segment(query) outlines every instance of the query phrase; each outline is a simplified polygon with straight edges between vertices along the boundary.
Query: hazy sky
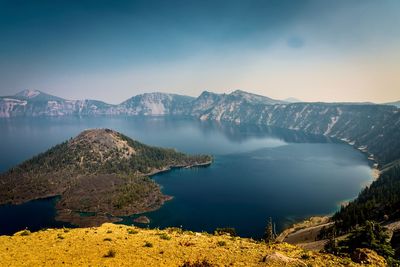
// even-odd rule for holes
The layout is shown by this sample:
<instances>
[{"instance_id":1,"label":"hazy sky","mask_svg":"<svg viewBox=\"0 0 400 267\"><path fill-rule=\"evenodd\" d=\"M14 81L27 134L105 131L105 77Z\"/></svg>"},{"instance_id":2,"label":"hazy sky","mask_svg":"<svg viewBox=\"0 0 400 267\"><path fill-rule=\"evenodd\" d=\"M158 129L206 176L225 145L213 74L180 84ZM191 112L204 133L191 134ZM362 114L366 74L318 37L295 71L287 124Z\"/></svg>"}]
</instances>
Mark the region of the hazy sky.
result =
<instances>
[{"instance_id":1,"label":"hazy sky","mask_svg":"<svg viewBox=\"0 0 400 267\"><path fill-rule=\"evenodd\" d=\"M169 92L197 96L204 90L219 92L228 92L240 89L279 99L295 97L305 101L369 101L380 102L400 100L400 0L378 0L309 1L295 0L260 1L244 0L150 0L136 1L96 0L88 1L30 0L0 0L0 95L8 95L27 88L40 90L70 99L93 98L112 103L118 103L136 94L155 91Z\"/></svg>"}]
</instances>

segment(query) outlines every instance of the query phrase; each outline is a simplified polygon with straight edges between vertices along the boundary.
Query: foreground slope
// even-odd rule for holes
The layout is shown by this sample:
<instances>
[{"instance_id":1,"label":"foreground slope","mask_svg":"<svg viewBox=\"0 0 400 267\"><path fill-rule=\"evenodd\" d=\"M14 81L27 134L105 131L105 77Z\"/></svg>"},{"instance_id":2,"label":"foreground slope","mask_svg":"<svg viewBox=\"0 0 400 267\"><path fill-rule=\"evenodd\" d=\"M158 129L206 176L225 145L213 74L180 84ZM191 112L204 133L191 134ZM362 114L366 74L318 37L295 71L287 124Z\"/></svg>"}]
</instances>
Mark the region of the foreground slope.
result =
<instances>
[{"instance_id":1,"label":"foreground slope","mask_svg":"<svg viewBox=\"0 0 400 267\"><path fill-rule=\"evenodd\" d=\"M181 266L185 263L201 262L206 261L212 266L361 266L346 258L341 258L333 255L307 251L295 246L284 243L271 245L244 238L226 236L215 236L203 233L184 232L180 229L150 230L108 223L96 228L62 229L50 229L33 233L25 231L20 232L11 237L7 236L0 236L0 266L58 266L62 265L85 266ZM385 261L375 253L371 251L366 251L367 259L371 266L385 266Z\"/></svg>"},{"instance_id":2,"label":"foreground slope","mask_svg":"<svg viewBox=\"0 0 400 267\"><path fill-rule=\"evenodd\" d=\"M124 216L158 209L170 197L163 195L158 184L147 176L174 167L187 167L211 163L211 156L189 156L171 149L166 149L148 146L127 137L117 132L107 129L95 129L84 131L76 137L68 141L58 145L0 175L0 204L20 204L35 199L56 196L60 196L57 206L60 220L70 222L79 225L97 224L101 222L118 220L114 216ZM96 219L91 216L78 216L82 212L96 213Z\"/></svg>"}]
</instances>

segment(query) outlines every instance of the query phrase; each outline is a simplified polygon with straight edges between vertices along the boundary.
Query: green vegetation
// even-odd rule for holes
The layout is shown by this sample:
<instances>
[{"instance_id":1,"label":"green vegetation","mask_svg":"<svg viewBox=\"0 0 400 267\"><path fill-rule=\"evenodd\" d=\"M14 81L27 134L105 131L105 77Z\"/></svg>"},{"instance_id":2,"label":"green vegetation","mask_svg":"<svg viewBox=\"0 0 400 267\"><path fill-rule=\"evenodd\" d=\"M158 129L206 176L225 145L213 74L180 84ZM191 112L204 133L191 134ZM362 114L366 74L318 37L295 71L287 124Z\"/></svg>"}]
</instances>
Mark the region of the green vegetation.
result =
<instances>
[{"instance_id":1,"label":"green vegetation","mask_svg":"<svg viewBox=\"0 0 400 267\"><path fill-rule=\"evenodd\" d=\"M172 238L170 236L165 233L162 233L160 236L161 239L165 240L169 240Z\"/></svg>"},{"instance_id":2,"label":"green vegetation","mask_svg":"<svg viewBox=\"0 0 400 267\"><path fill-rule=\"evenodd\" d=\"M31 158L20 165L10 170L11 173L25 174L30 172L37 173L51 173L59 171L78 172L81 174L106 174L115 173L128 175L137 174L146 174L156 169L161 169L167 166L182 166L193 165L208 162L213 159L207 155L199 155L189 156L171 149L147 146L124 135L105 128L105 135L110 135L118 141L126 142L127 146L120 148L110 143L109 137L100 135L98 139L91 140L85 136L85 131L76 138L62 143L53 147L47 151ZM127 156L129 149L133 149L136 153Z\"/></svg>"},{"instance_id":3,"label":"green vegetation","mask_svg":"<svg viewBox=\"0 0 400 267\"><path fill-rule=\"evenodd\" d=\"M131 229L126 230L128 231L128 234L136 234L139 232L137 230Z\"/></svg>"},{"instance_id":4,"label":"green vegetation","mask_svg":"<svg viewBox=\"0 0 400 267\"><path fill-rule=\"evenodd\" d=\"M319 236L321 238L328 238L329 240L324 250L334 254L349 253L354 253L356 248L368 248L374 250L380 255L385 257L394 266L400 263L395 261L395 252L388 240L382 224L389 221L400 220L400 160L398 160L386 165L382 168L380 177L369 186L364 189L355 200L344 206L332 217L335 222L333 228L322 229ZM350 233L350 236L344 241L338 242L335 237Z\"/></svg>"},{"instance_id":5,"label":"green vegetation","mask_svg":"<svg viewBox=\"0 0 400 267\"><path fill-rule=\"evenodd\" d=\"M63 237L60 233L59 235L58 233L57 238L62 240L63 238L64 240L64 235Z\"/></svg>"},{"instance_id":6,"label":"green vegetation","mask_svg":"<svg viewBox=\"0 0 400 267\"><path fill-rule=\"evenodd\" d=\"M140 156L134 156L130 158L127 162L123 162L119 167L119 170L127 170L129 174L133 170L142 173L147 173L153 169L161 169L166 166L180 166L193 165L201 163L209 162L213 159L207 155L200 155L188 156L173 149L169 149L153 147L148 146L120 134L121 138L126 141L129 146L134 148L135 150L139 152Z\"/></svg>"},{"instance_id":7,"label":"green vegetation","mask_svg":"<svg viewBox=\"0 0 400 267\"><path fill-rule=\"evenodd\" d=\"M112 249L110 249L103 257L107 258L111 258L115 257L116 253L116 251Z\"/></svg>"},{"instance_id":8,"label":"green vegetation","mask_svg":"<svg viewBox=\"0 0 400 267\"><path fill-rule=\"evenodd\" d=\"M185 231L181 228L177 227L169 227L165 229L168 233L173 233L175 232L180 234L184 232Z\"/></svg>"},{"instance_id":9,"label":"green vegetation","mask_svg":"<svg viewBox=\"0 0 400 267\"><path fill-rule=\"evenodd\" d=\"M341 243L347 251L352 252L357 248L363 247L372 249L382 256L389 258L394 256L394 251L390 244L387 240L388 236L380 224L371 221L367 221L365 225L354 230L347 239Z\"/></svg>"},{"instance_id":10,"label":"green vegetation","mask_svg":"<svg viewBox=\"0 0 400 267\"><path fill-rule=\"evenodd\" d=\"M144 247L149 247L149 248L153 247L153 244L150 242L146 241L144 245Z\"/></svg>"},{"instance_id":11,"label":"green vegetation","mask_svg":"<svg viewBox=\"0 0 400 267\"><path fill-rule=\"evenodd\" d=\"M6 173L0 175L0 204L10 203L18 204L39 198L60 195L60 199L56 206L60 210L70 210L74 212L59 213L57 219L79 225L88 221L78 218L82 212L94 213L92 222L100 223L108 220L106 216L96 215L101 214L109 214L113 216L124 216L158 209L169 197L163 195L158 184L153 181L148 175L174 167L183 167L207 164L213 159L209 156L203 155L191 156L169 149L147 146L109 129L98 129L84 131L76 137L53 147L47 151L36 156L11 169Z\"/></svg>"},{"instance_id":12,"label":"green vegetation","mask_svg":"<svg viewBox=\"0 0 400 267\"><path fill-rule=\"evenodd\" d=\"M272 223L272 218L270 217L266 227L265 230L263 237L263 240L268 243L275 241L276 235L274 231L273 222Z\"/></svg>"},{"instance_id":13,"label":"green vegetation","mask_svg":"<svg viewBox=\"0 0 400 267\"><path fill-rule=\"evenodd\" d=\"M348 232L355 228L358 225L363 224L368 220L374 220L379 222L387 220L394 220L400 218L400 161L397 161L384 167L378 180L374 181L371 185L363 190L355 200L351 202L346 206L342 206L341 210L334 215L335 225L339 234Z\"/></svg>"},{"instance_id":14,"label":"green vegetation","mask_svg":"<svg viewBox=\"0 0 400 267\"><path fill-rule=\"evenodd\" d=\"M366 221L364 225L359 227L355 228L345 240L339 241L332 235L328 242L325 246L325 251L336 255L340 255L347 254L352 255L357 249L362 248L367 248L371 249L375 251L380 255L386 258L390 263L395 264L400 264L400 261L394 260L395 252L391 245L388 241L388 236L383 227L378 223L371 221Z\"/></svg>"},{"instance_id":15,"label":"green vegetation","mask_svg":"<svg viewBox=\"0 0 400 267\"><path fill-rule=\"evenodd\" d=\"M27 236L31 234L32 233L28 230L25 230L21 232L20 235L23 236Z\"/></svg>"},{"instance_id":16,"label":"green vegetation","mask_svg":"<svg viewBox=\"0 0 400 267\"><path fill-rule=\"evenodd\" d=\"M225 241L221 241L221 240L217 242L217 245L221 247L221 246L225 246L226 244L226 242Z\"/></svg>"},{"instance_id":17,"label":"green vegetation","mask_svg":"<svg viewBox=\"0 0 400 267\"><path fill-rule=\"evenodd\" d=\"M113 206L117 209L120 209L132 203L136 203L158 189L158 185L151 179L145 176L135 176L133 177L128 177L124 178L125 182L123 185L119 186L114 194L112 201Z\"/></svg>"}]
</instances>

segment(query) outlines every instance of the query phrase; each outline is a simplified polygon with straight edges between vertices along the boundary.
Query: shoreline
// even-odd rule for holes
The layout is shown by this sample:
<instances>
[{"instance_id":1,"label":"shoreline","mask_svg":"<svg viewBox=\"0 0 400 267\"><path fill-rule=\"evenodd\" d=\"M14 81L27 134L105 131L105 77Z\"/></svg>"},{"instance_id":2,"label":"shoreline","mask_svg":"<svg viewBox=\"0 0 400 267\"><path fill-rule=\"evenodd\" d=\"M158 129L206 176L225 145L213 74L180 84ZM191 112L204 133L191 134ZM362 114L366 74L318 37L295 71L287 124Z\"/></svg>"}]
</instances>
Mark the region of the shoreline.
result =
<instances>
[{"instance_id":1,"label":"shoreline","mask_svg":"<svg viewBox=\"0 0 400 267\"><path fill-rule=\"evenodd\" d=\"M145 176L149 176L149 177L160 174L166 172L170 171L176 168L177 169L181 168L186 169L188 169L196 167L204 167L208 166L212 164L213 160L211 160L201 163L196 163L188 165L172 165L165 167L162 169L155 169L148 173L142 175Z\"/></svg>"},{"instance_id":2,"label":"shoreline","mask_svg":"<svg viewBox=\"0 0 400 267\"><path fill-rule=\"evenodd\" d=\"M302 220L295 222L281 232L277 237L277 242L288 242L292 244L296 244L301 246L307 249L307 244L317 243L317 241L311 241L311 240L307 242L295 241L296 238L291 238L295 240L290 240L290 237L297 235L299 239L304 239L306 235L312 235L318 234L321 228L327 226L334 224L332 220L333 214L328 214L326 215L312 215ZM343 141L352 147L358 150L367 156L368 161L372 162L371 169L371 180L364 184L361 190L369 186L374 182L378 180L380 176L382 171L379 166L372 154L368 153L367 149L363 147L358 148L354 146L354 143L348 140L338 139ZM342 205L346 206L349 203L357 198L357 195L355 198L340 201L338 205L339 209ZM319 243L318 246L322 246Z\"/></svg>"},{"instance_id":3,"label":"shoreline","mask_svg":"<svg viewBox=\"0 0 400 267\"><path fill-rule=\"evenodd\" d=\"M88 227L101 225L103 223L108 222L112 222L117 223L123 221L123 217L143 214L154 211L159 209L168 201L172 200L173 196L166 195L162 194L162 202L156 207L148 208L139 212L135 212L122 216L114 215L113 212L97 212L91 216L80 216L79 213L83 211L72 210L68 209L57 209L57 201L53 204L56 211L55 217L53 217L55 221L60 222L67 223L76 227ZM139 175L145 177L149 177L153 179L151 176L170 171L176 168L182 168L187 169L197 167L204 167L208 166L212 164L213 160L212 159L204 162L198 162L191 164L172 165L159 169L152 170L151 172L144 174ZM26 201L12 201L5 203L0 204L0 206L6 205L17 206L25 204L34 201L58 198L60 198L62 194L48 194L44 196L38 197L33 198ZM158 187L161 185L157 183Z\"/></svg>"},{"instance_id":4,"label":"shoreline","mask_svg":"<svg viewBox=\"0 0 400 267\"><path fill-rule=\"evenodd\" d=\"M372 182L376 181L380 177L381 171L381 170L374 166L373 168L372 166L372 176L373 180Z\"/></svg>"},{"instance_id":5,"label":"shoreline","mask_svg":"<svg viewBox=\"0 0 400 267\"><path fill-rule=\"evenodd\" d=\"M331 223L332 214L325 215L312 215L302 220L295 222L285 229L278 235L277 240L281 242L285 242L285 239L292 234L298 233L302 231L306 231L308 229L315 228L319 226L327 225ZM378 168L378 164L375 162L371 168L371 172L372 180L365 184L361 190L368 186L375 181L379 179L381 172L382 171ZM349 203L357 198L357 195L355 198L340 201L338 205L339 209L343 204L345 207ZM324 224L317 221L322 220L327 220ZM369 157L368 160L372 160ZM364 153L368 153L363 151L362 151Z\"/></svg>"},{"instance_id":6,"label":"shoreline","mask_svg":"<svg viewBox=\"0 0 400 267\"><path fill-rule=\"evenodd\" d=\"M97 226L102 223L109 222L113 222L117 223L123 221L123 217L128 217L134 215L138 215L147 213L155 211L159 209L168 201L172 200L175 197L171 196L162 194L163 198L162 203L157 207L151 208L138 212L134 212L130 214L120 216L109 213L105 217L106 213L96 213L92 216L87 217L83 217L79 215L79 211L67 210L57 210L57 215L56 213L55 220L63 222L68 222L79 227ZM196 163L189 165L178 165L168 166L161 169L156 169L146 174L142 174L141 176L146 177L146 176L150 177L159 174L171 171L175 168L183 168L187 169L195 167L203 167L211 165L213 161L210 160L205 162L200 163ZM161 185L157 183L159 186Z\"/></svg>"}]
</instances>

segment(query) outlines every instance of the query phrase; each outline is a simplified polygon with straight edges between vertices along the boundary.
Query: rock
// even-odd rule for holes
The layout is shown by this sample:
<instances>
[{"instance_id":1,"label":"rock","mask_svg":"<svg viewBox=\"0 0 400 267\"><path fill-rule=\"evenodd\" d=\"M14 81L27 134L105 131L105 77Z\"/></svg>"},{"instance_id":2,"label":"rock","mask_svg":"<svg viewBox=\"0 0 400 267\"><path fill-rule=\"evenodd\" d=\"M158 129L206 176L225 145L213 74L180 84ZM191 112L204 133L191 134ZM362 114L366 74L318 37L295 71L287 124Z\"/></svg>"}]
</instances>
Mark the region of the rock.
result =
<instances>
[{"instance_id":1,"label":"rock","mask_svg":"<svg viewBox=\"0 0 400 267\"><path fill-rule=\"evenodd\" d=\"M145 224L149 224L150 223L150 219L148 217L144 216L140 216L140 217L134 219L133 221L137 223Z\"/></svg>"}]
</instances>

